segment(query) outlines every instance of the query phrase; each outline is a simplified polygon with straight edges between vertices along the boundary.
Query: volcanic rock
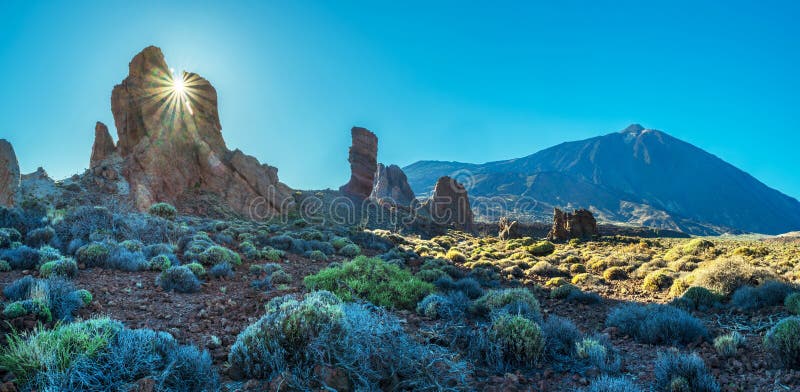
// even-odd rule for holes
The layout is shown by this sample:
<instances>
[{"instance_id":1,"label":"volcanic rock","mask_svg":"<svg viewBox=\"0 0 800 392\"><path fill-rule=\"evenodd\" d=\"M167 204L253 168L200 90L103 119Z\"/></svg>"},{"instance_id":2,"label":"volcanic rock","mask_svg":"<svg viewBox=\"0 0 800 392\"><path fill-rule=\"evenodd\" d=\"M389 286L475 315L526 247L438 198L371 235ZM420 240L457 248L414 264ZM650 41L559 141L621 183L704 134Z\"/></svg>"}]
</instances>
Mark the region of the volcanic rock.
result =
<instances>
[{"instance_id":1,"label":"volcanic rock","mask_svg":"<svg viewBox=\"0 0 800 392\"><path fill-rule=\"evenodd\" d=\"M498 227L499 225L498 237L502 240L506 240L520 237L519 236L518 228L518 221L511 221L506 217L502 217L499 222Z\"/></svg>"},{"instance_id":2,"label":"volcanic rock","mask_svg":"<svg viewBox=\"0 0 800 392\"><path fill-rule=\"evenodd\" d=\"M9 207L14 205L15 199L20 186L20 171L18 161L12 145L6 139L0 139L0 206L4 206Z\"/></svg>"},{"instance_id":3,"label":"volcanic rock","mask_svg":"<svg viewBox=\"0 0 800 392\"><path fill-rule=\"evenodd\" d=\"M425 202L422 208L428 211L432 220L436 223L471 232L473 224L473 216L467 192L463 185L459 183L454 179L448 176L444 176L439 178L435 186L431 198Z\"/></svg>"},{"instance_id":4,"label":"volcanic rock","mask_svg":"<svg viewBox=\"0 0 800 392\"><path fill-rule=\"evenodd\" d=\"M575 213L566 213L557 208L554 208L554 214L553 225L547 236L548 239L554 241L566 241L573 238L590 238L594 236L598 233L596 220L591 212L585 209L580 209L573 212Z\"/></svg>"},{"instance_id":5,"label":"volcanic rock","mask_svg":"<svg viewBox=\"0 0 800 392\"><path fill-rule=\"evenodd\" d=\"M351 167L351 177L348 183L340 188L343 193L364 199L369 198L373 188L374 180L378 168L377 159L378 140L375 134L367 129L359 127L353 127L351 131L352 137L352 144L349 151L349 160Z\"/></svg>"},{"instance_id":6,"label":"volcanic rock","mask_svg":"<svg viewBox=\"0 0 800 392\"><path fill-rule=\"evenodd\" d=\"M370 198L376 201L380 204L386 204L398 206L411 207L416 200L415 195L408 183L406 175L400 167L396 165L385 166L384 164L378 164L378 168L375 174L374 182Z\"/></svg>"},{"instance_id":7,"label":"volcanic rock","mask_svg":"<svg viewBox=\"0 0 800 392\"><path fill-rule=\"evenodd\" d=\"M110 155L115 152L116 147L106 125L101 122L97 122L95 128L95 137L90 160L90 168L93 168L97 166Z\"/></svg>"},{"instance_id":8,"label":"volcanic rock","mask_svg":"<svg viewBox=\"0 0 800 392\"><path fill-rule=\"evenodd\" d=\"M294 204L290 188L279 182L276 168L260 164L257 159L241 152L228 150L222 136L217 104L217 93L212 85L197 74L184 72L180 75L173 76L159 48L150 46L135 56L129 65L129 74L112 92L111 104L118 135L116 151L122 159L122 174L129 184L134 206L143 211L156 202L169 202L184 210L193 209L186 200L196 200L195 195L209 195L239 214L255 218L262 218L291 209ZM174 78L182 78L184 89L178 89ZM101 151L108 152L108 144L103 142Z\"/></svg>"}]
</instances>

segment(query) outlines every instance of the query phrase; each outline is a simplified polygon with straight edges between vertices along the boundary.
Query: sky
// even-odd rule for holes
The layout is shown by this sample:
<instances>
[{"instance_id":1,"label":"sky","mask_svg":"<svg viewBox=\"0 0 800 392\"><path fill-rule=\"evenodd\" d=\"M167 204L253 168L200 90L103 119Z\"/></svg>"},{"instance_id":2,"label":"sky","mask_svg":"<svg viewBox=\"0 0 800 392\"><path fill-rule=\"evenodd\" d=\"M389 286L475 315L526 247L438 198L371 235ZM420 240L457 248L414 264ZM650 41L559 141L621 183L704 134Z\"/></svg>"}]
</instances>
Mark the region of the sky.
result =
<instances>
[{"instance_id":1,"label":"sky","mask_svg":"<svg viewBox=\"0 0 800 392\"><path fill-rule=\"evenodd\" d=\"M61 2L0 0L0 137L12 141L24 173L42 166L57 180L81 172L88 167L96 120L105 122L116 137L110 106L111 88L126 77L128 61L146 45L160 46L171 68L195 72L209 80L218 92L223 135L229 148L238 148L279 169L280 180L297 189L335 188L349 180L347 153L352 125L368 127L379 136L379 161L404 166L419 160L449 160L478 163L525 156L558 143L612 133L634 122L663 131L713 153L782 192L799 199L800 89L800 3L793 1L485 1L277 1Z\"/></svg>"}]
</instances>

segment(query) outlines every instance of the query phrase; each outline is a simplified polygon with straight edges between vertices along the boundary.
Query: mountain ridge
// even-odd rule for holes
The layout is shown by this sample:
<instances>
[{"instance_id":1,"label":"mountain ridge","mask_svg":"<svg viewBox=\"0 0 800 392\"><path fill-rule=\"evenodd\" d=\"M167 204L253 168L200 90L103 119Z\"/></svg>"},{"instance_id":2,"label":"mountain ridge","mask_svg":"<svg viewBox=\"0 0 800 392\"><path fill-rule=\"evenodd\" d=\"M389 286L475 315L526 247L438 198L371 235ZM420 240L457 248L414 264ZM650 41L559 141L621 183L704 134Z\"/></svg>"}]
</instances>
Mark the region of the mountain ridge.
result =
<instances>
[{"instance_id":1,"label":"mountain ridge","mask_svg":"<svg viewBox=\"0 0 800 392\"><path fill-rule=\"evenodd\" d=\"M582 140L564 142L523 157L477 164L457 162L419 161L403 168L415 193L425 195L433 177L457 173L469 186L470 195L476 198L502 196L512 198L528 197L541 204L520 218L533 221L548 219L550 207L589 207L605 221L619 223L635 223L648 222L657 227L683 230L693 234L720 234L730 232L751 232L778 234L800 228L800 201L768 186L756 178L713 154L659 130L645 128L636 123L622 130ZM557 192L535 184L545 179L554 182ZM552 175L534 176L542 173L558 173L564 178L556 179ZM513 213L514 208L505 208Z\"/></svg>"}]
</instances>

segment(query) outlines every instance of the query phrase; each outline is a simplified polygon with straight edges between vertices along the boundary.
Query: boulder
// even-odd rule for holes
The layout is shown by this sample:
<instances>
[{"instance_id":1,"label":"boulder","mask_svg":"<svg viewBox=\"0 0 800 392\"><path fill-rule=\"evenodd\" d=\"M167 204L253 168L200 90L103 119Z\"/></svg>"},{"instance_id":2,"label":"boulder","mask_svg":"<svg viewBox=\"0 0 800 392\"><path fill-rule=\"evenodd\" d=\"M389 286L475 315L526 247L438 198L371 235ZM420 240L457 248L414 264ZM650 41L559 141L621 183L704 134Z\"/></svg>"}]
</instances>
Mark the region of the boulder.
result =
<instances>
[{"instance_id":1,"label":"boulder","mask_svg":"<svg viewBox=\"0 0 800 392\"><path fill-rule=\"evenodd\" d=\"M589 210L583 209L576 210L572 213L564 212L558 208L554 208L553 226L547 236L550 241L566 241L573 238L578 238L585 239L590 238L598 234L597 224L593 215Z\"/></svg>"},{"instance_id":2,"label":"boulder","mask_svg":"<svg viewBox=\"0 0 800 392\"><path fill-rule=\"evenodd\" d=\"M6 139L0 139L0 206L4 206L9 207L14 205L16 196L19 190L21 178L20 175L20 170L16 155L12 145Z\"/></svg>"},{"instance_id":3,"label":"boulder","mask_svg":"<svg viewBox=\"0 0 800 392\"><path fill-rule=\"evenodd\" d=\"M506 217L502 217L499 222L498 227L499 225L498 237L502 240L506 240L515 238L519 238L518 225L518 221L511 221Z\"/></svg>"},{"instance_id":4,"label":"boulder","mask_svg":"<svg viewBox=\"0 0 800 392\"><path fill-rule=\"evenodd\" d=\"M279 182L276 168L259 163L257 159L238 150L230 151L223 140L218 110L216 90L207 80L196 74L186 72L173 76L159 48L150 46L135 56L129 65L129 74L112 92L111 105L118 136L116 152L122 158L121 173L128 182L133 203L140 210L145 210L156 202L169 202L188 212L193 212L194 205L181 206L181 202L197 200L197 195L210 196L236 213L252 218L263 218L285 212L294 205L291 189ZM109 152L108 143L104 141L98 145L98 151ZM176 88L175 78L183 78L183 89Z\"/></svg>"},{"instance_id":5,"label":"boulder","mask_svg":"<svg viewBox=\"0 0 800 392\"><path fill-rule=\"evenodd\" d=\"M402 169L396 165L387 166L383 164L378 164L378 168L375 174L374 181L370 198L383 205L385 204L412 208L416 200L415 195L409 184L406 176Z\"/></svg>"},{"instance_id":6,"label":"boulder","mask_svg":"<svg viewBox=\"0 0 800 392\"><path fill-rule=\"evenodd\" d=\"M95 128L95 137L92 149L92 152L90 160L90 168L94 168L97 166L115 152L116 147L106 125L101 122L97 122Z\"/></svg>"},{"instance_id":7,"label":"boulder","mask_svg":"<svg viewBox=\"0 0 800 392\"><path fill-rule=\"evenodd\" d=\"M438 224L452 227L460 230L471 231L473 224L473 216L467 191L464 186L449 176L444 176L439 178L435 186L431 198L425 202L421 208L428 212L432 221Z\"/></svg>"},{"instance_id":8,"label":"boulder","mask_svg":"<svg viewBox=\"0 0 800 392\"><path fill-rule=\"evenodd\" d=\"M378 169L377 158L378 140L375 134L365 128L357 127L353 127L351 131L352 139L352 144L349 151L349 161L351 168L351 176L349 182L339 189L344 193L356 197L364 199L369 198L372 192L375 176Z\"/></svg>"}]
</instances>

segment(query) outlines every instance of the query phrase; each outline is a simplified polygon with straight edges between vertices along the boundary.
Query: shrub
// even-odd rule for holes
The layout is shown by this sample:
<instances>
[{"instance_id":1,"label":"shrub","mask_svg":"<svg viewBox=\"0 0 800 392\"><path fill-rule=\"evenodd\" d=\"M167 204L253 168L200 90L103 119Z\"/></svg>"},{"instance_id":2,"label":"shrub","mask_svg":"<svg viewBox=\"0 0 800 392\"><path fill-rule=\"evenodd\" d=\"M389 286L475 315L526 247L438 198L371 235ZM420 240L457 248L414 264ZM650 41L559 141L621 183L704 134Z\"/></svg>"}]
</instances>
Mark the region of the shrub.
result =
<instances>
[{"instance_id":1,"label":"shrub","mask_svg":"<svg viewBox=\"0 0 800 392\"><path fill-rule=\"evenodd\" d=\"M69 278L74 278L78 272L78 268L74 259L66 257L55 261L50 261L40 266L40 277L47 278L53 276L61 276Z\"/></svg>"},{"instance_id":2,"label":"shrub","mask_svg":"<svg viewBox=\"0 0 800 392\"><path fill-rule=\"evenodd\" d=\"M85 265L88 267L104 266L109 258L111 252L107 245L99 243L92 243L83 246L78 249L75 255L77 262Z\"/></svg>"},{"instance_id":3,"label":"shrub","mask_svg":"<svg viewBox=\"0 0 800 392\"><path fill-rule=\"evenodd\" d=\"M465 255L459 250L455 248L450 248L447 252L445 256L447 259L453 262L458 263L463 263L467 261L467 259Z\"/></svg>"},{"instance_id":4,"label":"shrub","mask_svg":"<svg viewBox=\"0 0 800 392\"><path fill-rule=\"evenodd\" d=\"M236 252L221 246L215 245L208 248L199 255L199 260L205 265L215 265L223 263L227 263L234 267L242 264L241 257Z\"/></svg>"},{"instance_id":5,"label":"shrub","mask_svg":"<svg viewBox=\"0 0 800 392\"><path fill-rule=\"evenodd\" d=\"M603 278L607 280L625 280L628 276L627 272L623 268L614 266L616 267L611 267L607 269L603 272Z\"/></svg>"},{"instance_id":6,"label":"shrub","mask_svg":"<svg viewBox=\"0 0 800 392\"><path fill-rule=\"evenodd\" d=\"M555 266L550 263L546 261L539 261L531 267L527 272L538 276L549 277L564 275L564 273Z\"/></svg>"},{"instance_id":7,"label":"shrub","mask_svg":"<svg viewBox=\"0 0 800 392\"><path fill-rule=\"evenodd\" d=\"M27 246L24 245L11 249L0 250L0 259L7 260L11 268L15 270L24 269L34 269L39 262L40 256L38 251Z\"/></svg>"},{"instance_id":8,"label":"shrub","mask_svg":"<svg viewBox=\"0 0 800 392\"><path fill-rule=\"evenodd\" d=\"M545 283L545 287L553 287L553 288L568 284L569 284L569 280L563 277L556 277L550 279Z\"/></svg>"},{"instance_id":9,"label":"shrub","mask_svg":"<svg viewBox=\"0 0 800 392\"><path fill-rule=\"evenodd\" d=\"M579 289L575 289L570 291L565 300L572 302L576 302L584 304L596 304L601 302L602 298L599 294L592 292L585 292Z\"/></svg>"},{"instance_id":10,"label":"shrub","mask_svg":"<svg viewBox=\"0 0 800 392\"><path fill-rule=\"evenodd\" d=\"M18 301L29 297L30 289L36 281L32 276L25 276L11 283L4 287L3 291L3 295L8 299L12 301Z\"/></svg>"},{"instance_id":11,"label":"shrub","mask_svg":"<svg viewBox=\"0 0 800 392\"><path fill-rule=\"evenodd\" d=\"M692 307L692 309L697 309L704 310L712 307L719 302L720 296L703 287L693 286L687 289L683 294L681 298L685 299Z\"/></svg>"},{"instance_id":12,"label":"shrub","mask_svg":"<svg viewBox=\"0 0 800 392\"><path fill-rule=\"evenodd\" d=\"M504 309L512 313L523 314L535 318L540 317L540 304L531 291L526 288L511 288L503 289L491 290L475 301L472 307L472 311L480 315L487 315L491 312L496 312Z\"/></svg>"},{"instance_id":13,"label":"shrub","mask_svg":"<svg viewBox=\"0 0 800 392\"><path fill-rule=\"evenodd\" d=\"M542 355L545 345L544 337L540 328L534 321L519 315L503 314L493 320L492 324L490 337L495 343L499 345L507 362L517 365L526 366L530 366L537 362Z\"/></svg>"},{"instance_id":14,"label":"shrub","mask_svg":"<svg viewBox=\"0 0 800 392\"><path fill-rule=\"evenodd\" d=\"M732 258L728 259L718 259L696 271L696 278L694 284L700 286L705 287L723 296L728 296L740 287L748 285L754 286L769 280L773 277L764 270L757 269L747 263L740 258Z\"/></svg>"},{"instance_id":15,"label":"shrub","mask_svg":"<svg viewBox=\"0 0 800 392\"><path fill-rule=\"evenodd\" d=\"M26 244L31 247L38 248L52 243L56 236L55 230L51 227L47 227L39 228L29 231L26 236Z\"/></svg>"},{"instance_id":16,"label":"shrub","mask_svg":"<svg viewBox=\"0 0 800 392\"><path fill-rule=\"evenodd\" d=\"M270 275L270 279L272 283L279 284L289 284L292 280L292 276L281 269L273 272Z\"/></svg>"},{"instance_id":17,"label":"shrub","mask_svg":"<svg viewBox=\"0 0 800 392\"><path fill-rule=\"evenodd\" d=\"M555 246L552 242L546 241L541 241L533 245L527 247L526 250L530 253L535 256L547 256L555 251Z\"/></svg>"},{"instance_id":18,"label":"shrub","mask_svg":"<svg viewBox=\"0 0 800 392\"><path fill-rule=\"evenodd\" d=\"M607 375L603 375L596 379L586 388L581 390L581 392L642 392L642 390L628 378L624 377L614 377Z\"/></svg>"},{"instance_id":19,"label":"shrub","mask_svg":"<svg viewBox=\"0 0 800 392\"><path fill-rule=\"evenodd\" d=\"M157 280L157 284L166 291L171 291L173 290L180 293L193 293L200 290L200 282L192 271L187 266L179 266L175 267L172 267L161 273Z\"/></svg>"},{"instance_id":20,"label":"shrub","mask_svg":"<svg viewBox=\"0 0 800 392\"><path fill-rule=\"evenodd\" d=\"M793 287L785 283L773 281L769 281L757 287L745 286L738 289L734 292L731 301L734 306L746 310L750 310L769 306L773 306L783 304L786 296L795 291Z\"/></svg>"},{"instance_id":21,"label":"shrub","mask_svg":"<svg viewBox=\"0 0 800 392\"><path fill-rule=\"evenodd\" d=\"M77 296L79 297L84 305L88 305L92 302L93 298L92 294L88 290L82 289L76 291Z\"/></svg>"},{"instance_id":22,"label":"shrub","mask_svg":"<svg viewBox=\"0 0 800 392\"><path fill-rule=\"evenodd\" d=\"M571 282L576 285L578 284L589 285L598 285L603 283L602 278L596 275L589 273L579 273L572 278Z\"/></svg>"},{"instance_id":23,"label":"shrub","mask_svg":"<svg viewBox=\"0 0 800 392\"><path fill-rule=\"evenodd\" d=\"M768 331L764 339L764 345L767 350L778 359L787 367L796 369L800 367L800 317L789 317L781 320Z\"/></svg>"},{"instance_id":24,"label":"shrub","mask_svg":"<svg viewBox=\"0 0 800 392\"><path fill-rule=\"evenodd\" d=\"M150 269L150 264L146 259L141 251L132 251L127 248L122 246L119 246L111 251L106 262L102 267L131 272L142 271Z\"/></svg>"},{"instance_id":25,"label":"shrub","mask_svg":"<svg viewBox=\"0 0 800 392\"><path fill-rule=\"evenodd\" d=\"M276 249L269 247L265 247L261 252L263 258L269 261L276 262L282 260L285 256L285 252L281 250Z\"/></svg>"},{"instance_id":26,"label":"shrub","mask_svg":"<svg viewBox=\"0 0 800 392\"><path fill-rule=\"evenodd\" d=\"M351 243L345 246L338 250L338 253L343 256L348 257L355 257L361 254L361 250L359 246Z\"/></svg>"},{"instance_id":27,"label":"shrub","mask_svg":"<svg viewBox=\"0 0 800 392\"><path fill-rule=\"evenodd\" d=\"M163 271L171 267L172 263L170 259L167 255L161 254L160 255L154 256L150 259L149 264L151 269L158 271Z\"/></svg>"},{"instance_id":28,"label":"shrub","mask_svg":"<svg viewBox=\"0 0 800 392\"><path fill-rule=\"evenodd\" d=\"M0 260L0 272L8 272L12 270L11 266L10 265L6 260Z\"/></svg>"},{"instance_id":29,"label":"shrub","mask_svg":"<svg viewBox=\"0 0 800 392\"><path fill-rule=\"evenodd\" d=\"M714 247L714 243L708 240L700 238L696 238L689 241L683 245L681 249L684 254L698 255L705 251Z\"/></svg>"},{"instance_id":30,"label":"shrub","mask_svg":"<svg viewBox=\"0 0 800 392\"><path fill-rule=\"evenodd\" d=\"M305 277L304 283L311 290L326 290L332 292L345 301L351 301L357 298L365 299L380 306L413 310L420 300L433 290L433 285L418 279L408 271L387 263L379 258L371 258L360 256L349 262L344 263L338 267L329 267L316 274Z\"/></svg>"},{"instance_id":31,"label":"shrub","mask_svg":"<svg viewBox=\"0 0 800 392\"><path fill-rule=\"evenodd\" d=\"M331 245L337 250L339 250L344 247L350 244L352 244L352 242L349 238L343 237L336 237L331 241Z\"/></svg>"},{"instance_id":32,"label":"shrub","mask_svg":"<svg viewBox=\"0 0 800 392\"><path fill-rule=\"evenodd\" d=\"M723 357L728 357L735 356L738 348L745 342L744 336L735 331L728 334L722 335L715 338L713 344L718 354Z\"/></svg>"},{"instance_id":33,"label":"shrub","mask_svg":"<svg viewBox=\"0 0 800 392\"><path fill-rule=\"evenodd\" d=\"M201 264L194 262L184 265L198 278L202 278L206 276L206 271L202 264Z\"/></svg>"},{"instance_id":34,"label":"shrub","mask_svg":"<svg viewBox=\"0 0 800 392\"><path fill-rule=\"evenodd\" d=\"M573 291L581 291L579 287L571 284L565 284L555 288L551 290L550 294L551 298L556 299L564 299L568 297Z\"/></svg>"},{"instance_id":35,"label":"shrub","mask_svg":"<svg viewBox=\"0 0 800 392\"><path fill-rule=\"evenodd\" d=\"M675 352L663 352L659 354L655 364L655 381L654 386L657 391L671 392L676 391L709 392L719 392L720 388L717 382L712 375L708 373L704 363L700 357L695 354L688 355Z\"/></svg>"},{"instance_id":36,"label":"shrub","mask_svg":"<svg viewBox=\"0 0 800 392\"><path fill-rule=\"evenodd\" d=\"M431 294L427 296L419 302L415 310L419 314L432 319L439 319L452 320L462 318L470 302L468 298L461 291L454 291L447 294Z\"/></svg>"},{"instance_id":37,"label":"shrub","mask_svg":"<svg viewBox=\"0 0 800 392\"><path fill-rule=\"evenodd\" d=\"M800 293L792 293L785 298L784 304L789 312L796 315L800 315Z\"/></svg>"},{"instance_id":38,"label":"shrub","mask_svg":"<svg viewBox=\"0 0 800 392\"><path fill-rule=\"evenodd\" d=\"M24 304L20 300L6 305L3 310L3 316L6 318L11 319L24 316L28 314L28 310Z\"/></svg>"},{"instance_id":39,"label":"shrub","mask_svg":"<svg viewBox=\"0 0 800 392\"><path fill-rule=\"evenodd\" d=\"M233 276L234 274L232 267L227 262L223 262L214 266L208 271L208 275L214 278L228 278Z\"/></svg>"},{"instance_id":40,"label":"shrub","mask_svg":"<svg viewBox=\"0 0 800 392\"><path fill-rule=\"evenodd\" d=\"M467 369L464 363L454 360L455 356L438 346L420 344L405 333L398 320L381 309L361 304L345 304L328 291L308 293L301 302L289 296L274 299L267 306L267 314L239 334L229 353L230 374L233 379L259 379L270 380L279 375L289 376L282 380L288 388L294 390L316 390L326 386L331 389L329 373L319 369L335 368L340 376L341 389L364 390L379 390L391 385L390 389L407 390L431 390L443 388L455 388L464 383Z\"/></svg>"},{"instance_id":41,"label":"shrub","mask_svg":"<svg viewBox=\"0 0 800 392\"><path fill-rule=\"evenodd\" d=\"M170 220L174 220L177 216L177 211L175 207L170 204L161 202L160 203L156 203L150 206L148 213L155 216L165 219Z\"/></svg>"},{"instance_id":42,"label":"shrub","mask_svg":"<svg viewBox=\"0 0 800 392\"><path fill-rule=\"evenodd\" d=\"M58 320L71 321L74 312L84 304L71 282L58 276L47 279L37 279L27 276L7 285L3 291L4 296L10 300L20 302L25 308L28 313L37 314L44 322L50 322L53 317Z\"/></svg>"},{"instance_id":43,"label":"shrub","mask_svg":"<svg viewBox=\"0 0 800 392\"><path fill-rule=\"evenodd\" d=\"M564 360L572 356L575 351L576 343L580 338L581 334L573 322L568 319L556 316L549 316L541 327L545 342L544 353L548 358L556 360Z\"/></svg>"},{"instance_id":44,"label":"shrub","mask_svg":"<svg viewBox=\"0 0 800 392\"><path fill-rule=\"evenodd\" d=\"M612 309L607 317L606 326L618 328L621 332L631 336L639 342L650 344L673 344L677 343L686 344L701 339L709 338L708 331L700 321L685 311L667 305L653 304L644 306L636 304L623 304Z\"/></svg>"},{"instance_id":45,"label":"shrub","mask_svg":"<svg viewBox=\"0 0 800 392\"><path fill-rule=\"evenodd\" d=\"M450 277L443 277L434 282L435 286L441 290L446 291L458 291L464 293L469 299L473 300L478 298L484 294L484 292L479 282L472 278L462 278L454 282Z\"/></svg>"},{"instance_id":46,"label":"shrub","mask_svg":"<svg viewBox=\"0 0 800 392\"><path fill-rule=\"evenodd\" d=\"M575 347L576 357L591 366L605 372L617 372L621 364L621 360L616 356L613 348L605 337L601 335L594 337L586 337L576 342Z\"/></svg>"},{"instance_id":47,"label":"shrub","mask_svg":"<svg viewBox=\"0 0 800 392\"><path fill-rule=\"evenodd\" d=\"M311 251L308 255L308 258L314 261L323 262L323 261L327 261L328 259L327 255L323 252L319 250L313 250L315 251Z\"/></svg>"},{"instance_id":48,"label":"shrub","mask_svg":"<svg viewBox=\"0 0 800 392\"><path fill-rule=\"evenodd\" d=\"M642 289L649 292L657 292L665 289L669 287L673 282L673 278L669 275L663 271L654 271L645 276L642 286Z\"/></svg>"}]
</instances>

